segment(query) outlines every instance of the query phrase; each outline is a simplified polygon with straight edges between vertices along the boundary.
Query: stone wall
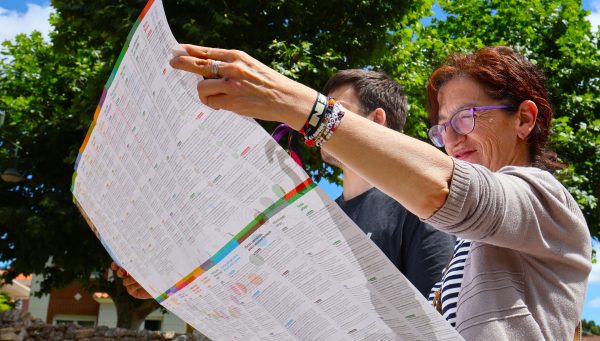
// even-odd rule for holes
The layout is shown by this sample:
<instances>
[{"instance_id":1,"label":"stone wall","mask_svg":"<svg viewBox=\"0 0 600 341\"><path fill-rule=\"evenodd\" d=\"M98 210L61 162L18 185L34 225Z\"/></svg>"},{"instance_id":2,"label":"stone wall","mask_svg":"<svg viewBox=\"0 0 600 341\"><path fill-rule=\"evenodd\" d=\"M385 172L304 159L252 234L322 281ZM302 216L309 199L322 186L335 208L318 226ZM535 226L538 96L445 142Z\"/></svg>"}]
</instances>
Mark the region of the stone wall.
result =
<instances>
[{"instance_id":1,"label":"stone wall","mask_svg":"<svg viewBox=\"0 0 600 341\"><path fill-rule=\"evenodd\" d=\"M7 310L0 313L0 341L56 341L60 340L71 341L162 341L170 340L177 341L209 341L211 340L197 332L184 334L178 334L171 332L164 332L141 330L130 330L119 328L109 328L105 326L101 326L94 328L86 328L73 324L48 325L42 320L33 318L30 314L22 312L18 310Z\"/></svg>"}]
</instances>

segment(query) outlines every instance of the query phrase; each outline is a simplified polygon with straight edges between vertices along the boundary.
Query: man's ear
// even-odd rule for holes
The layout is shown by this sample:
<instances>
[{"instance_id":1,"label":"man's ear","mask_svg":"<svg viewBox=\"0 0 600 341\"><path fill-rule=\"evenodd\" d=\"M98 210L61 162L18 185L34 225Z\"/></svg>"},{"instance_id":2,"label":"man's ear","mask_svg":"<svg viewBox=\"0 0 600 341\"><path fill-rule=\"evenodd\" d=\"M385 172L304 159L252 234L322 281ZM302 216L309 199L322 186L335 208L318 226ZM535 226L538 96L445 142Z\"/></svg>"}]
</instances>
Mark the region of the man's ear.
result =
<instances>
[{"instance_id":1,"label":"man's ear","mask_svg":"<svg viewBox=\"0 0 600 341\"><path fill-rule=\"evenodd\" d=\"M368 116L367 114L367 118L381 125L386 126L387 120L386 113L384 109L380 108L376 108L376 109L372 111Z\"/></svg>"},{"instance_id":2,"label":"man's ear","mask_svg":"<svg viewBox=\"0 0 600 341\"><path fill-rule=\"evenodd\" d=\"M517 118L516 122L517 126L516 128L518 137L525 141L535 127L538 111L537 105L533 101L529 100L524 100L519 106L517 110Z\"/></svg>"}]
</instances>

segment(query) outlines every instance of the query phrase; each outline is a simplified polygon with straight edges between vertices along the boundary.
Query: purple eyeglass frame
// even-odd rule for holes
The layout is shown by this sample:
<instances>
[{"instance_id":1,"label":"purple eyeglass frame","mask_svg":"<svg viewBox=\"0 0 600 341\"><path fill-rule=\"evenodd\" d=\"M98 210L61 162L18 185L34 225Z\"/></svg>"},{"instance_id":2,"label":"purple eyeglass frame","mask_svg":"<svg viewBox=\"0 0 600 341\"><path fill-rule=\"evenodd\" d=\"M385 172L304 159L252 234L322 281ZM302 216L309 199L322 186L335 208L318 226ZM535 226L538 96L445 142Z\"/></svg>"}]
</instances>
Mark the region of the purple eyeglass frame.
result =
<instances>
[{"instance_id":1,"label":"purple eyeglass frame","mask_svg":"<svg viewBox=\"0 0 600 341\"><path fill-rule=\"evenodd\" d=\"M473 120L473 126L469 132L465 133L458 132L451 123L458 113L462 112L466 110L470 111L473 119L476 117L475 113L476 111L496 109L507 109L512 108L512 106L504 105L499 105L495 106L488 106L474 107L462 109L456 112L444 123L435 125L430 128L428 132L428 136L435 146L440 147L440 148L444 146L443 139L440 133L440 139L441 143L437 143L435 138L432 137L433 131L439 127L443 127L443 131L447 131L446 130L449 125L457 134L463 135L467 135L472 132L475 126L475 122Z\"/></svg>"}]
</instances>

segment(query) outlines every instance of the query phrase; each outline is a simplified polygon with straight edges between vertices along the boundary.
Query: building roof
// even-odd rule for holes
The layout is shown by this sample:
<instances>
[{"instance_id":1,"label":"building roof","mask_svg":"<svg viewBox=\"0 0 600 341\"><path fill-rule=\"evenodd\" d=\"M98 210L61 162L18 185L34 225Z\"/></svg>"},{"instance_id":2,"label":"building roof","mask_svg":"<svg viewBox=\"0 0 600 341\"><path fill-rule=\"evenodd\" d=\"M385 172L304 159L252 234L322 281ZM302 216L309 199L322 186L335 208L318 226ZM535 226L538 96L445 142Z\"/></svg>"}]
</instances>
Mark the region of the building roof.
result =
<instances>
[{"instance_id":1,"label":"building roof","mask_svg":"<svg viewBox=\"0 0 600 341\"><path fill-rule=\"evenodd\" d=\"M27 300L29 299L32 275L27 276L20 274L14 280L13 278L12 284L1 284L0 290L6 293L14 300L20 299L23 300Z\"/></svg>"}]
</instances>

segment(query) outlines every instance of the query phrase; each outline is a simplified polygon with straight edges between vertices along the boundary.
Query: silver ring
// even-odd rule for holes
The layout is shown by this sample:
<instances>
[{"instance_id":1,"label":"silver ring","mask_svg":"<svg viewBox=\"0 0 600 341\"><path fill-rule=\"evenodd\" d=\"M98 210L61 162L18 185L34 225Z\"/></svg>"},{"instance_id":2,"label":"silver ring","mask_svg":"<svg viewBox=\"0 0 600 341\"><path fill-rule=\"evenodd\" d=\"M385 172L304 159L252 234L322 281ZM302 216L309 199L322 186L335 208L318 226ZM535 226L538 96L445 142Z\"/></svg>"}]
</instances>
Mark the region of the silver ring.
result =
<instances>
[{"instance_id":1,"label":"silver ring","mask_svg":"<svg viewBox=\"0 0 600 341\"><path fill-rule=\"evenodd\" d=\"M215 77L219 77L219 64L221 63L220 61L212 60L210 65L210 69L213 76Z\"/></svg>"}]
</instances>

